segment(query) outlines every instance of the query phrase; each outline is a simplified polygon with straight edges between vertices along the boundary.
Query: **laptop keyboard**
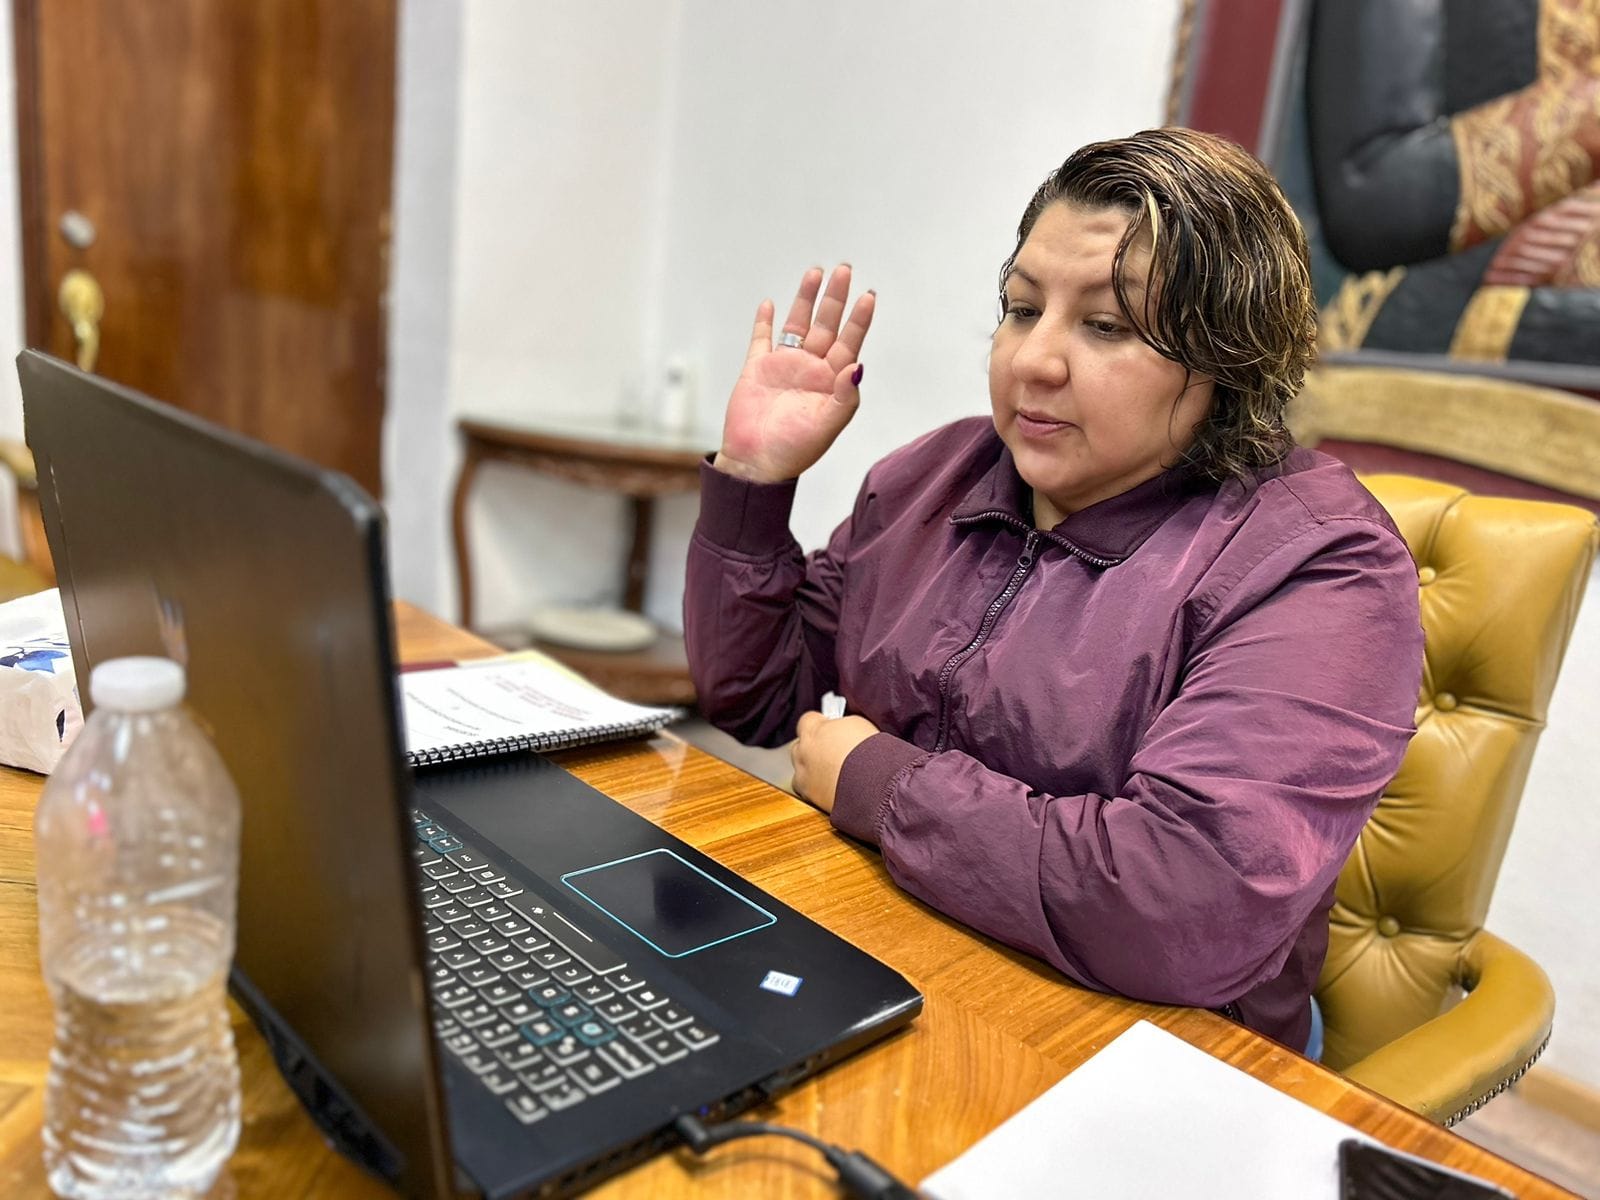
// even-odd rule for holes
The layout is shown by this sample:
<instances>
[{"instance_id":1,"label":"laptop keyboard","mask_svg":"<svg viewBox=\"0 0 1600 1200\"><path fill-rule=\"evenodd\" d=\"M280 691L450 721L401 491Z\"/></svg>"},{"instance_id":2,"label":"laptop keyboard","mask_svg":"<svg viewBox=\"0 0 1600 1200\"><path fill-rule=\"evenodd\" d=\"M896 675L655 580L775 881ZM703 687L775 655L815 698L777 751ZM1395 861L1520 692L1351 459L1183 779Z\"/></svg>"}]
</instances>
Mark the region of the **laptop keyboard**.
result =
<instances>
[{"instance_id":1,"label":"laptop keyboard","mask_svg":"<svg viewBox=\"0 0 1600 1200\"><path fill-rule=\"evenodd\" d=\"M720 1036L560 912L510 879L493 861L420 811L413 811L428 957L426 972L434 1004L434 1028L440 1044L526 1125L683 1059L718 1042Z\"/></svg>"}]
</instances>

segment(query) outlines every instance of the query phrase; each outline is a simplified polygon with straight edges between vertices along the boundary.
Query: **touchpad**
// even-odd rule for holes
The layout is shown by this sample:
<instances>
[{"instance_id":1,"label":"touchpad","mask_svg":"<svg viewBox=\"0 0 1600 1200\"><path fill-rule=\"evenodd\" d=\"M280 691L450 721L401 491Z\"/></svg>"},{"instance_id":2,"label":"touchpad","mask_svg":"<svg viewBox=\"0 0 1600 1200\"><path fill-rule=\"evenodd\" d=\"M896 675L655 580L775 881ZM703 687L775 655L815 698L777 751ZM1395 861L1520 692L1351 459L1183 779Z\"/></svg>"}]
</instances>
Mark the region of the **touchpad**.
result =
<instances>
[{"instance_id":1,"label":"touchpad","mask_svg":"<svg viewBox=\"0 0 1600 1200\"><path fill-rule=\"evenodd\" d=\"M683 957L774 924L777 917L739 895L669 849L662 848L562 875L563 883L594 906L668 958Z\"/></svg>"}]
</instances>

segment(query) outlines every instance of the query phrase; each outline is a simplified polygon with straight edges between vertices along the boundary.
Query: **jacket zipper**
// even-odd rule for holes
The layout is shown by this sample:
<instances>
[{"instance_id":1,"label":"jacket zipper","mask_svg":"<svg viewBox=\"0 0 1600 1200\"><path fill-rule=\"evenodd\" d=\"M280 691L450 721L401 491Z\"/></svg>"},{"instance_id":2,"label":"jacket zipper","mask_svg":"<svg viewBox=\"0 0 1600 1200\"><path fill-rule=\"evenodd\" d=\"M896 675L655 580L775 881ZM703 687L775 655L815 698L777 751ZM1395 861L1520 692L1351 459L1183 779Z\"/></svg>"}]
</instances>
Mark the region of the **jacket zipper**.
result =
<instances>
[{"instance_id":1,"label":"jacket zipper","mask_svg":"<svg viewBox=\"0 0 1600 1200\"><path fill-rule=\"evenodd\" d=\"M1101 569L1120 564L1127 556L1105 557L1090 553L1064 537L1052 533L1050 540L1081 560ZM990 510L951 518L951 524L964 525L988 519L999 519L1015 527L1027 530L1030 538L1037 538L1038 531L1023 525L1014 514L999 510Z\"/></svg>"},{"instance_id":2,"label":"jacket zipper","mask_svg":"<svg viewBox=\"0 0 1600 1200\"><path fill-rule=\"evenodd\" d=\"M1040 536L1037 530L1030 530L1027 534L1022 552L1004 587L988 607L978 629L969 642L947 660L939 676L940 713L937 738L933 753L945 751L949 732L950 708L949 686L954 673L962 663L972 656L988 637L1001 613L1014 596L1031 570Z\"/></svg>"}]
</instances>

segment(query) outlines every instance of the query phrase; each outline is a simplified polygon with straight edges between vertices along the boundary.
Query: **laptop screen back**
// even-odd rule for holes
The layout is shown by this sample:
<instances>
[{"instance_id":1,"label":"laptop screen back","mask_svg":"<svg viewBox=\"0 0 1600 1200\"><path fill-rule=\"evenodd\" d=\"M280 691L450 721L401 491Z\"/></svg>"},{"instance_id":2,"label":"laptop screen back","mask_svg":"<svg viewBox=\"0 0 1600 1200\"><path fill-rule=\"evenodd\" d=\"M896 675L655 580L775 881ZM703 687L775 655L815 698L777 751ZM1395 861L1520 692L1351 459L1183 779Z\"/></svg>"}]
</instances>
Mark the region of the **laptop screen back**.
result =
<instances>
[{"instance_id":1,"label":"laptop screen back","mask_svg":"<svg viewBox=\"0 0 1600 1200\"><path fill-rule=\"evenodd\" d=\"M243 824L235 991L276 1039L306 1048L378 1129L367 1152L413 1194L434 1194L449 1177L420 969L420 922L410 876L411 828L396 706L381 510L352 482L30 351L19 356L28 439L37 461L41 506L57 572L82 697L93 664L125 654L162 654L185 662L189 706L211 734L242 795Z\"/></svg>"}]
</instances>

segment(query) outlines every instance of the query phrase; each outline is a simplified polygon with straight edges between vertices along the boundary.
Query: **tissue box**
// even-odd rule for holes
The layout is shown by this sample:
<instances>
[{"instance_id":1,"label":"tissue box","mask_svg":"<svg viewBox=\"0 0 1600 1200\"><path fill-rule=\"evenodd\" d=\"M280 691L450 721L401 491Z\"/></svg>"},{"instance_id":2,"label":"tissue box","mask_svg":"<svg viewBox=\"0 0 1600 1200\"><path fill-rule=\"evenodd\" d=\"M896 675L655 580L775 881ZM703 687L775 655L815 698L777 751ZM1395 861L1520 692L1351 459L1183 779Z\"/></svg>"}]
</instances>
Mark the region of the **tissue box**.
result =
<instances>
[{"instance_id":1,"label":"tissue box","mask_svg":"<svg viewBox=\"0 0 1600 1200\"><path fill-rule=\"evenodd\" d=\"M0 604L0 763L49 774L84 724L58 589L52 589Z\"/></svg>"}]
</instances>

